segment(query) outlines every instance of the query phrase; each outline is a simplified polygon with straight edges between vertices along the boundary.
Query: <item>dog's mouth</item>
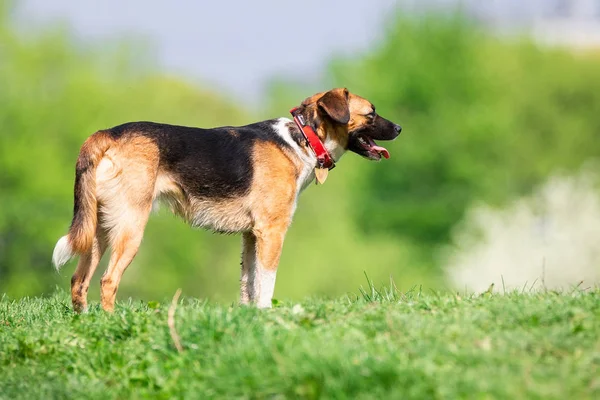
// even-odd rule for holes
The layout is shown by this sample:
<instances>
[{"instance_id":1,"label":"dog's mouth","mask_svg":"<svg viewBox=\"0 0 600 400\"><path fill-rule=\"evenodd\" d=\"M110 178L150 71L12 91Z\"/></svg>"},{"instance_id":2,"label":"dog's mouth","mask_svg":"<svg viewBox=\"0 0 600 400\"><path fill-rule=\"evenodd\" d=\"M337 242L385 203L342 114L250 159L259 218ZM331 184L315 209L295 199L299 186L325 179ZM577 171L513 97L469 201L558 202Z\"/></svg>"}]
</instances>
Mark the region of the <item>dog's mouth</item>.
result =
<instances>
[{"instance_id":1,"label":"dog's mouth","mask_svg":"<svg viewBox=\"0 0 600 400\"><path fill-rule=\"evenodd\" d=\"M363 154L371 159L379 160L383 157L389 159L390 155L387 149L381 146L377 145L375 141L369 136L364 134L360 134L357 138L357 142L366 154Z\"/></svg>"}]
</instances>

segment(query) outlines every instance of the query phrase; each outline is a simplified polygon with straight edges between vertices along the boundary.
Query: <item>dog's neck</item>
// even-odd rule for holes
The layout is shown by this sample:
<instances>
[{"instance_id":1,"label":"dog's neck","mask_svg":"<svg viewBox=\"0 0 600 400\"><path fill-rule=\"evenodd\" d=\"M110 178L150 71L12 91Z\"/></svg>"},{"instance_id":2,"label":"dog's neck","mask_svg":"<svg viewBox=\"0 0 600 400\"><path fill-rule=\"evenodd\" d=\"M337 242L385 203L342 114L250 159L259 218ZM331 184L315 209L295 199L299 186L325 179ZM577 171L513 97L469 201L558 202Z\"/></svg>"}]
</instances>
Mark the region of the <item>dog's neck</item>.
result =
<instances>
[{"instance_id":1,"label":"dog's neck","mask_svg":"<svg viewBox=\"0 0 600 400\"><path fill-rule=\"evenodd\" d=\"M340 144L335 140L333 139L328 135L325 141L324 140L324 145L327 150L335 162L339 161L339 160L346 151L346 149Z\"/></svg>"},{"instance_id":2,"label":"dog's neck","mask_svg":"<svg viewBox=\"0 0 600 400\"><path fill-rule=\"evenodd\" d=\"M301 148L304 153L309 154L314 154L312 150L309 145L308 145L304 136L295 122L291 120L286 118L281 118L289 122L285 125L289 132L289 135L294 142ZM343 146L336 141L331 138L331 135L325 135L325 138L320 137L321 141L328 152L335 162L339 161L339 160L346 150Z\"/></svg>"}]
</instances>

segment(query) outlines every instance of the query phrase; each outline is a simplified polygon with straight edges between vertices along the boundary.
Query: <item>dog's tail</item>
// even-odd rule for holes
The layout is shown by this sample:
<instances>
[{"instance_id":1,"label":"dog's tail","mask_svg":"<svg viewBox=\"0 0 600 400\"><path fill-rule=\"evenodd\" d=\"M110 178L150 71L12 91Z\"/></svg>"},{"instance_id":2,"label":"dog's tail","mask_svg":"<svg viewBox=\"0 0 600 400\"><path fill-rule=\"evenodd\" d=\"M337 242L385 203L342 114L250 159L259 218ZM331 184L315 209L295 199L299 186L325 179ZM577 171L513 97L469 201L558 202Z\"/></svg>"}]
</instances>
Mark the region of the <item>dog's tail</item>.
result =
<instances>
[{"instance_id":1,"label":"dog's tail","mask_svg":"<svg viewBox=\"0 0 600 400\"><path fill-rule=\"evenodd\" d=\"M74 212L72 222L68 234L59 239L54 249L52 260L54 265L57 270L75 255L87 253L92 245L96 233L97 221L96 176L96 169L100 161L114 140L108 131L98 131L87 139L82 147L77 161L74 191Z\"/></svg>"}]
</instances>

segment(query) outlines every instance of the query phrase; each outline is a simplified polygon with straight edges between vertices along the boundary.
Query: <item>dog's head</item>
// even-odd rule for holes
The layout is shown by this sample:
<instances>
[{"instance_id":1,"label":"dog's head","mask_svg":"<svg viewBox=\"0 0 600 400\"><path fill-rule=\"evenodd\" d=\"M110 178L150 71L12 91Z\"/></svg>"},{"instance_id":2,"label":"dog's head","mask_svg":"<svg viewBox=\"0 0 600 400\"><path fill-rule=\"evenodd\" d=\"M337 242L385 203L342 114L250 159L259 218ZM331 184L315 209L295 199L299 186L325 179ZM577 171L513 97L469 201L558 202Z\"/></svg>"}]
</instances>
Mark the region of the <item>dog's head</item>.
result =
<instances>
[{"instance_id":1,"label":"dog's head","mask_svg":"<svg viewBox=\"0 0 600 400\"><path fill-rule=\"evenodd\" d=\"M302 102L302 113L323 142L334 141L344 149L349 150L371 160L379 160L383 157L389 158L389 154L386 149L376 144L374 140L394 140L401 132L400 126L378 115L373 104L361 97L351 93L346 88L338 88L325 92L319 93L308 98Z\"/></svg>"}]
</instances>

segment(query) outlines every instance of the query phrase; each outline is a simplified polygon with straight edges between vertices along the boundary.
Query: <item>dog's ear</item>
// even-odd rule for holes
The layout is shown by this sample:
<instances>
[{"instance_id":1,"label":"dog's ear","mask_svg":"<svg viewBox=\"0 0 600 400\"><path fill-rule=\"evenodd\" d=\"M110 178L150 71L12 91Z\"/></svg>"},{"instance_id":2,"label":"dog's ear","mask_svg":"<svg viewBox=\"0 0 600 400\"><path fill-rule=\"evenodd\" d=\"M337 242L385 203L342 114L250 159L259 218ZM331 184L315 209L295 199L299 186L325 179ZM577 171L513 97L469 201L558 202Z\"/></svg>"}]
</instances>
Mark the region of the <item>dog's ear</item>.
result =
<instances>
[{"instance_id":1,"label":"dog's ear","mask_svg":"<svg viewBox=\"0 0 600 400\"><path fill-rule=\"evenodd\" d=\"M347 124L350 119L350 113L348 99L349 93L346 88L339 88L327 92L318 100L317 104L320 110L324 111L328 116L336 122L342 124Z\"/></svg>"}]
</instances>

